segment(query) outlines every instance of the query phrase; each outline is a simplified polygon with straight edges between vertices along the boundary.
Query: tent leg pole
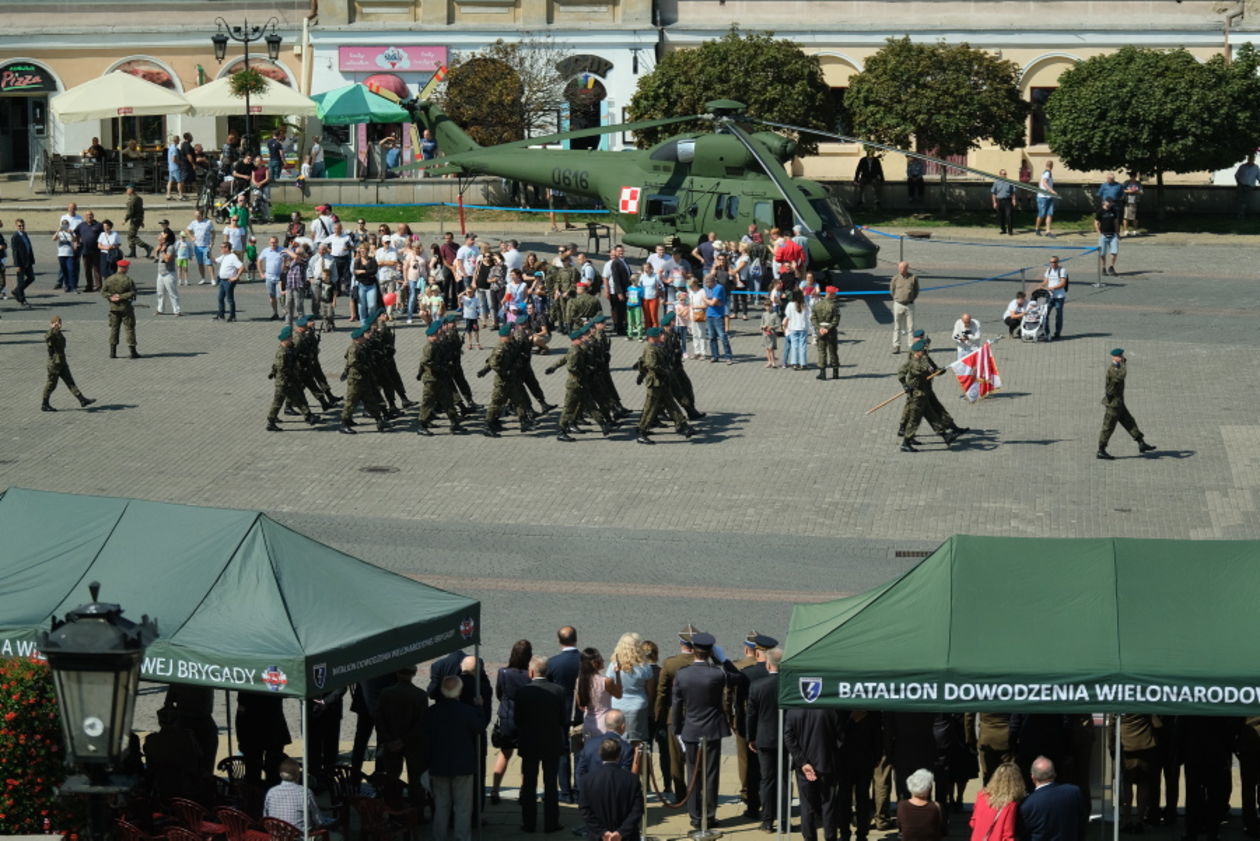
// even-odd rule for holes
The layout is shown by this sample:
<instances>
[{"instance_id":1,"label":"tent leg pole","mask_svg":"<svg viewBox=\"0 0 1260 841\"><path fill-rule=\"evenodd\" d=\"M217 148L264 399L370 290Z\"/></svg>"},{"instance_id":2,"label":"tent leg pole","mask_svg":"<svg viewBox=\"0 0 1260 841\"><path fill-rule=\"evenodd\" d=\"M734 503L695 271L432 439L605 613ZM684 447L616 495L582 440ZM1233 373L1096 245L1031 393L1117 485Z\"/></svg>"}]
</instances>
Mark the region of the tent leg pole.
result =
<instances>
[{"instance_id":1,"label":"tent leg pole","mask_svg":"<svg viewBox=\"0 0 1260 841\"><path fill-rule=\"evenodd\" d=\"M788 793L785 789L784 768L784 735L785 713L781 707L778 711L778 741L776 750L777 756L777 775L775 788L776 796L775 808L777 813L777 819L776 836L781 839L787 836L786 827L788 816L785 812L790 812L790 808L784 809Z\"/></svg>"},{"instance_id":2,"label":"tent leg pole","mask_svg":"<svg viewBox=\"0 0 1260 841\"><path fill-rule=\"evenodd\" d=\"M227 756L234 756L233 745L233 722L231 706L231 695L230 690L224 689L227 724L228 741Z\"/></svg>"},{"instance_id":3,"label":"tent leg pole","mask_svg":"<svg viewBox=\"0 0 1260 841\"><path fill-rule=\"evenodd\" d=\"M310 774L308 754L308 729L307 700L304 696L300 699L301 711L303 800L303 840L310 838L309 825L310 821L309 804L310 794L309 789Z\"/></svg>"},{"instance_id":4,"label":"tent leg pole","mask_svg":"<svg viewBox=\"0 0 1260 841\"><path fill-rule=\"evenodd\" d=\"M484 815L482 797L484 793L484 764L486 759L484 747L479 740L484 737L484 727L478 739L478 746L479 756L476 765L477 770L474 777L472 795L474 799L472 812L475 817L475 836L478 841L482 841ZM480 692L480 678L482 668L480 654L480 646L479 641L474 644L474 683ZM461 223L462 221L462 193L461 195Z\"/></svg>"},{"instance_id":5,"label":"tent leg pole","mask_svg":"<svg viewBox=\"0 0 1260 841\"><path fill-rule=\"evenodd\" d=\"M1116 714L1114 721L1114 738L1113 775L1112 799L1113 813L1113 841L1119 841L1120 828L1121 776L1120 772L1121 762L1121 722L1122 714Z\"/></svg>"}]
</instances>

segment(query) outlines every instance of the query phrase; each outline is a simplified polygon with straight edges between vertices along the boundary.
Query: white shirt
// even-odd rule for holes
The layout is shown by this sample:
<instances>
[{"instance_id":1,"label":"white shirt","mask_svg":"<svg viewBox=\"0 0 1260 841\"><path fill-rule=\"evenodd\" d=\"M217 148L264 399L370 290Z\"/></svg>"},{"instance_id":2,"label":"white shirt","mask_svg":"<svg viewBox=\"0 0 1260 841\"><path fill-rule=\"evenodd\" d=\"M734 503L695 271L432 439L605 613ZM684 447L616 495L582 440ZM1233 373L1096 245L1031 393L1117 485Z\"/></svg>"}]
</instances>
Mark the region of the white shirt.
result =
<instances>
[{"instance_id":1,"label":"white shirt","mask_svg":"<svg viewBox=\"0 0 1260 841\"><path fill-rule=\"evenodd\" d=\"M1028 305L1026 300L1022 302L1018 299L1012 299L1007 308L1003 318L1013 318L1021 316L1027 311Z\"/></svg>"},{"instance_id":2,"label":"white shirt","mask_svg":"<svg viewBox=\"0 0 1260 841\"><path fill-rule=\"evenodd\" d=\"M953 332L953 338L960 351L965 350L969 352L976 349L981 343L981 325L976 319L972 318L969 324L964 324L961 318L955 321ZM963 338L963 334L965 330L970 330L970 337Z\"/></svg>"},{"instance_id":3,"label":"white shirt","mask_svg":"<svg viewBox=\"0 0 1260 841\"><path fill-rule=\"evenodd\" d=\"M57 247L58 257L70 257L74 256L74 238L72 233L68 230L59 230L57 233Z\"/></svg>"},{"instance_id":4,"label":"white shirt","mask_svg":"<svg viewBox=\"0 0 1260 841\"><path fill-rule=\"evenodd\" d=\"M203 248L208 248L212 243L215 228L213 221L208 219L198 220L194 220L187 225L187 229L193 236L194 245Z\"/></svg>"},{"instance_id":5,"label":"white shirt","mask_svg":"<svg viewBox=\"0 0 1260 841\"><path fill-rule=\"evenodd\" d=\"M397 251L391 247L381 247L376 250L374 257L378 264L378 281L384 282L401 278L401 267L397 265L387 266L386 262L398 263L399 259Z\"/></svg>"},{"instance_id":6,"label":"white shirt","mask_svg":"<svg viewBox=\"0 0 1260 841\"><path fill-rule=\"evenodd\" d=\"M245 229L234 226L229 226L224 229L224 234L225 238L231 247L232 251L244 251L244 241Z\"/></svg>"},{"instance_id":7,"label":"white shirt","mask_svg":"<svg viewBox=\"0 0 1260 841\"><path fill-rule=\"evenodd\" d=\"M1039 186L1043 190L1053 192L1054 186L1053 178L1051 170L1047 169L1042 172Z\"/></svg>"},{"instance_id":8,"label":"white shirt","mask_svg":"<svg viewBox=\"0 0 1260 841\"><path fill-rule=\"evenodd\" d=\"M510 275L512 269L523 270L525 257L518 249L512 248L502 253L505 267Z\"/></svg>"},{"instance_id":9,"label":"white shirt","mask_svg":"<svg viewBox=\"0 0 1260 841\"><path fill-rule=\"evenodd\" d=\"M807 331L809 327L809 322L806 305L789 302L785 308L784 321L784 329L789 332L796 332Z\"/></svg>"},{"instance_id":10,"label":"white shirt","mask_svg":"<svg viewBox=\"0 0 1260 841\"><path fill-rule=\"evenodd\" d=\"M668 254L664 255L658 255L654 253L647 258L646 262L651 265L655 273L659 276L668 276L674 267L674 260Z\"/></svg>"},{"instance_id":11,"label":"white shirt","mask_svg":"<svg viewBox=\"0 0 1260 841\"><path fill-rule=\"evenodd\" d=\"M317 141L315 141L310 148L310 152L312 163L324 163L324 152L321 144Z\"/></svg>"},{"instance_id":12,"label":"white shirt","mask_svg":"<svg viewBox=\"0 0 1260 841\"><path fill-rule=\"evenodd\" d=\"M243 268L243 264L239 258L234 254L230 252L229 253L221 255L215 260L218 265L218 276L220 280L231 280Z\"/></svg>"},{"instance_id":13,"label":"white shirt","mask_svg":"<svg viewBox=\"0 0 1260 841\"><path fill-rule=\"evenodd\" d=\"M352 241L351 237L343 232L339 235L335 233L325 238L322 242L327 242L330 247L331 256L336 257L343 257L349 255Z\"/></svg>"},{"instance_id":14,"label":"white shirt","mask_svg":"<svg viewBox=\"0 0 1260 841\"><path fill-rule=\"evenodd\" d=\"M98 238L98 248L102 251L108 251L112 248L120 246L120 235L115 231L102 231Z\"/></svg>"},{"instance_id":15,"label":"white shirt","mask_svg":"<svg viewBox=\"0 0 1260 841\"><path fill-rule=\"evenodd\" d=\"M69 230L72 232L76 230L78 226L83 223L84 219L77 214L74 215L64 214L60 217L59 222L69 222Z\"/></svg>"},{"instance_id":16,"label":"white shirt","mask_svg":"<svg viewBox=\"0 0 1260 841\"><path fill-rule=\"evenodd\" d=\"M1065 298L1069 279L1068 273L1066 269L1061 266L1058 268L1047 268L1044 277L1047 287L1050 290L1052 298L1061 299Z\"/></svg>"},{"instance_id":17,"label":"white shirt","mask_svg":"<svg viewBox=\"0 0 1260 841\"><path fill-rule=\"evenodd\" d=\"M325 214L321 214L311 223L310 232L311 239L314 243L319 244L333 235L335 221L331 215Z\"/></svg>"},{"instance_id":18,"label":"white shirt","mask_svg":"<svg viewBox=\"0 0 1260 841\"><path fill-rule=\"evenodd\" d=\"M308 279L312 282L316 280L322 280L324 273L327 272L331 275L334 263L332 257L328 255L321 255L317 253L309 259L307 270Z\"/></svg>"},{"instance_id":19,"label":"white shirt","mask_svg":"<svg viewBox=\"0 0 1260 841\"><path fill-rule=\"evenodd\" d=\"M461 246L457 252L457 261L460 263L464 276L470 277L474 276L477 264L481 255L481 249L475 244Z\"/></svg>"}]
</instances>

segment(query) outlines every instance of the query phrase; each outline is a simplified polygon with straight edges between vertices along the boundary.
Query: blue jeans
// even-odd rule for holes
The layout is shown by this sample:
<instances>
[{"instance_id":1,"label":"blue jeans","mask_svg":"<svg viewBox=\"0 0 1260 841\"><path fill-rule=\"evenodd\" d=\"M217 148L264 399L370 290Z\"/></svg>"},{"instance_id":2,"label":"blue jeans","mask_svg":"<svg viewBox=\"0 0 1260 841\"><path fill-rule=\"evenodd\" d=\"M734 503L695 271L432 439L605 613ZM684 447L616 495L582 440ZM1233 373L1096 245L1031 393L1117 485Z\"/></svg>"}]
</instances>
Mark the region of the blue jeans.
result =
<instances>
[{"instance_id":1,"label":"blue jeans","mask_svg":"<svg viewBox=\"0 0 1260 841\"><path fill-rule=\"evenodd\" d=\"M218 282L218 317L223 318L225 314L225 300L230 308L229 314L231 318L236 318L236 308L234 295L235 283L221 278Z\"/></svg>"},{"instance_id":2,"label":"blue jeans","mask_svg":"<svg viewBox=\"0 0 1260 841\"><path fill-rule=\"evenodd\" d=\"M1064 298L1052 298L1049 301L1049 305L1054 312L1055 320L1055 324L1053 336L1057 338L1061 334L1063 319L1063 309L1066 299Z\"/></svg>"},{"instance_id":3,"label":"blue jeans","mask_svg":"<svg viewBox=\"0 0 1260 841\"><path fill-rule=\"evenodd\" d=\"M803 366L807 365L807 344L808 330L788 331L786 338L786 351L784 365L798 365Z\"/></svg>"},{"instance_id":4,"label":"blue jeans","mask_svg":"<svg viewBox=\"0 0 1260 841\"><path fill-rule=\"evenodd\" d=\"M117 272L117 262L111 257L111 253L102 251L100 255L100 271L102 279L108 278Z\"/></svg>"},{"instance_id":5,"label":"blue jeans","mask_svg":"<svg viewBox=\"0 0 1260 841\"><path fill-rule=\"evenodd\" d=\"M76 258L72 255L70 256L59 256L58 261L59 265L58 288L70 291L75 288L75 280L74 276L77 263Z\"/></svg>"},{"instance_id":6,"label":"blue jeans","mask_svg":"<svg viewBox=\"0 0 1260 841\"><path fill-rule=\"evenodd\" d=\"M358 305L361 324L365 327L369 322L369 318L379 304L379 289L377 284L366 285L360 284L357 288Z\"/></svg>"},{"instance_id":7,"label":"blue jeans","mask_svg":"<svg viewBox=\"0 0 1260 841\"><path fill-rule=\"evenodd\" d=\"M406 311L407 318L412 318L415 313L417 300L424 288L424 279L417 281L408 281L408 297Z\"/></svg>"},{"instance_id":8,"label":"blue jeans","mask_svg":"<svg viewBox=\"0 0 1260 841\"><path fill-rule=\"evenodd\" d=\"M674 328L674 333L678 340L682 354L687 354L687 341L689 334L689 328L685 325L676 325Z\"/></svg>"},{"instance_id":9,"label":"blue jeans","mask_svg":"<svg viewBox=\"0 0 1260 841\"><path fill-rule=\"evenodd\" d=\"M706 319L706 333L710 347L710 358L716 360L719 356L719 340L721 341L727 361L733 358L729 339L725 328L724 317L709 315Z\"/></svg>"}]
</instances>

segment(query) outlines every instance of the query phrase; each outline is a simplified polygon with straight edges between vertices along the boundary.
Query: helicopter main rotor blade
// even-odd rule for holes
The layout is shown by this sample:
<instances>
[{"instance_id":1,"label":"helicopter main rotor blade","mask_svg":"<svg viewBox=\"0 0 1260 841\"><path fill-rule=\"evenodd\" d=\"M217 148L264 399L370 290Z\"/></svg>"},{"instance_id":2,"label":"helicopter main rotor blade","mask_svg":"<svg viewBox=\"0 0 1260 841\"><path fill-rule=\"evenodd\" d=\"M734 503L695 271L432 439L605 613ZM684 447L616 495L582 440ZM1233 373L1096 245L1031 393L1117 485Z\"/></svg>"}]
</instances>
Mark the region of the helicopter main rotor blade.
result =
<instances>
[{"instance_id":1,"label":"helicopter main rotor blade","mask_svg":"<svg viewBox=\"0 0 1260 841\"><path fill-rule=\"evenodd\" d=\"M764 125L796 132L831 138L843 142L849 142L873 147L930 162L950 168L981 176L991 180L1006 181L1014 187L1039 195L1045 194L1039 187L953 162L928 155L868 140L820 130L749 117L749 120Z\"/></svg>"},{"instance_id":2,"label":"helicopter main rotor blade","mask_svg":"<svg viewBox=\"0 0 1260 841\"><path fill-rule=\"evenodd\" d=\"M687 121L708 119L705 115L690 115L688 116L665 118L581 129L537 137L533 137L485 148L491 149L512 148L524 148L540 145L548 145L560 142L622 132L665 126Z\"/></svg>"},{"instance_id":3,"label":"helicopter main rotor blade","mask_svg":"<svg viewBox=\"0 0 1260 841\"><path fill-rule=\"evenodd\" d=\"M802 233L807 235L813 233L806 221L806 216L800 205L801 194L799 188L791 184L780 164L759 147L747 133L732 120L720 120L723 127L741 142L758 163L774 184L788 204L802 228Z\"/></svg>"}]
</instances>

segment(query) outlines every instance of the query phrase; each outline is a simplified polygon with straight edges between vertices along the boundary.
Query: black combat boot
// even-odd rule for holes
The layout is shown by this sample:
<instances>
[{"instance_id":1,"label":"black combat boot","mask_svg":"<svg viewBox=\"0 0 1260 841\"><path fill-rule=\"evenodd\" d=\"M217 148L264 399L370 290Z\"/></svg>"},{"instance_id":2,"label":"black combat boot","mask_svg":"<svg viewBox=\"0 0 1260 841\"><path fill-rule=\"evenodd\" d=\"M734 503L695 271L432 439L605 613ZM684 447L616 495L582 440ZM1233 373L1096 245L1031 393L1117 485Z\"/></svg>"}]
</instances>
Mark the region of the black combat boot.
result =
<instances>
[{"instance_id":1,"label":"black combat boot","mask_svg":"<svg viewBox=\"0 0 1260 841\"><path fill-rule=\"evenodd\" d=\"M129 353L131 359L140 359L141 356L134 345L129 347L130 355Z\"/></svg>"},{"instance_id":2,"label":"black combat boot","mask_svg":"<svg viewBox=\"0 0 1260 841\"><path fill-rule=\"evenodd\" d=\"M44 399L41 405L41 411L48 412L53 412L58 411L53 407L52 407L47 399Z\"/></svg>"},{"instance_id":3,"label":"black combat boot","mask_svg":"<svg viewBox=\"0 0 1260 841\"><path fill-rule=\"evenodd\" d=\"M539 414L545 414L552 411L558 407L554 404L550 404L543 401L540 409Z\"/></svg>"},{"instance_id":4,"label":"black combat boot","mask_svg":"<svg viewBox=\"0 0 1260 841\"><path fill-rule=\"evenodd\" d=\"M648 445L653 445L655 442L651 440L648 433L640 429L636 438L636 443Z\"/></svg>"},{"instance_id":5,"label":"black combat boot","mask_svg":"<svg viewBox=\"0 0 1260 841\"><path fill-rule=\"evenodd\" d=\"M81 395L77 398L79 399L80 406L85 408L90 405L94 404L96 401L95 399L87 398Z\"/></svg>"},{"instance_id":6,"label":"black combat boot","mask_svg":"<svg viewBox=\"0 0 1260 841\"><path fill-rule=\"evenodd\" d=\"M424 436L431 437L433 434L428 423L424 421L420 421L417 430L417 434Z\"/></svg>"},{"instance_id":7,"label":"black combat boot","mask_svg":"<svg viewBox=\"0 0 1260 841\"><path fill-rule=\"evenodd\" d=\"M567 427L561 426L556 440L567 442L573 442L575 440L570 433L571 430Z\"/></svg>"},{"instance_id":8,"label":"black combat boot","mask_svg":"<svg viewBox=\"0 0 1260 841\"><path fill-rule=\"evenodd\" d=\"M1100 460L1113 460L1116 458L1107 452L1105 448L1099 447L1096 454L1096 458Z\"/></svg>"},{"instance_id":9,"label":"black combat boot","mask_svg":"<svg viewBox=\"0 0 1260 841\"><path fill-rule=\"evenodd\" d=\"M902 441L899 449L903 452L918 452L908 439Z\"/></svg>"},{"instance_id":10,"label":"black combat boot","mask_svg":"<svg viewBox=\"0 0 1260 841\"><path fill-rule=\"evenodd\" d=\"M832 379L837 381L840 377L838 367L832 367Z\"/></svg>"},{"instance_id":11,"label":"black combat boot","mask_svg":"<svg viewBox=\"0 0 1260 841\"><path fill-rule=\"evenodd\" d=\"M826 368L820 367L816 378L820 380L827 380L826 372Z\"/></svg>"},{"instance_id":12,"label":"black combat boot","mask_svg":"<svg viewBox=\"0 0 1260 841\"><path fill-rule=\"evenodd\" d=\"M1157 448L1153 445L1148 443L1143 440L1138 442L1139 453L1144 453L1153 451Z\"/></svg>"},{"instance_id":13,"label":"black combat boot","mask_svg":"<svg viewBox=\"0 0 1260 841\"><path fill-rule=\"evenodd\" d=\"M316 415L312 413L308 412L305 416L304 420L308 425L313 426L318 425L319 421Z\"/></svg>"},{"instance_id":14,"label":"black combat boot","mask_svg":"<svg viewBox=\"0 0 1260 841\"><path fill-rule=\"evenodd\" d=\"M109 358L113 359L118 357L117 356L116 350L117 346L115 344L110 346Z\"/></svg>"},{"instance_id":15,"label":"black combat boot","mask_svg":"<svg viewBox=\"0 0 1260 841\"><path fill-rule=\"evenodd\" d=\"M266 429L268 431L282 431L280 426L278 424L276 418L268 418Z\"/></svg>"}]
</instances>

